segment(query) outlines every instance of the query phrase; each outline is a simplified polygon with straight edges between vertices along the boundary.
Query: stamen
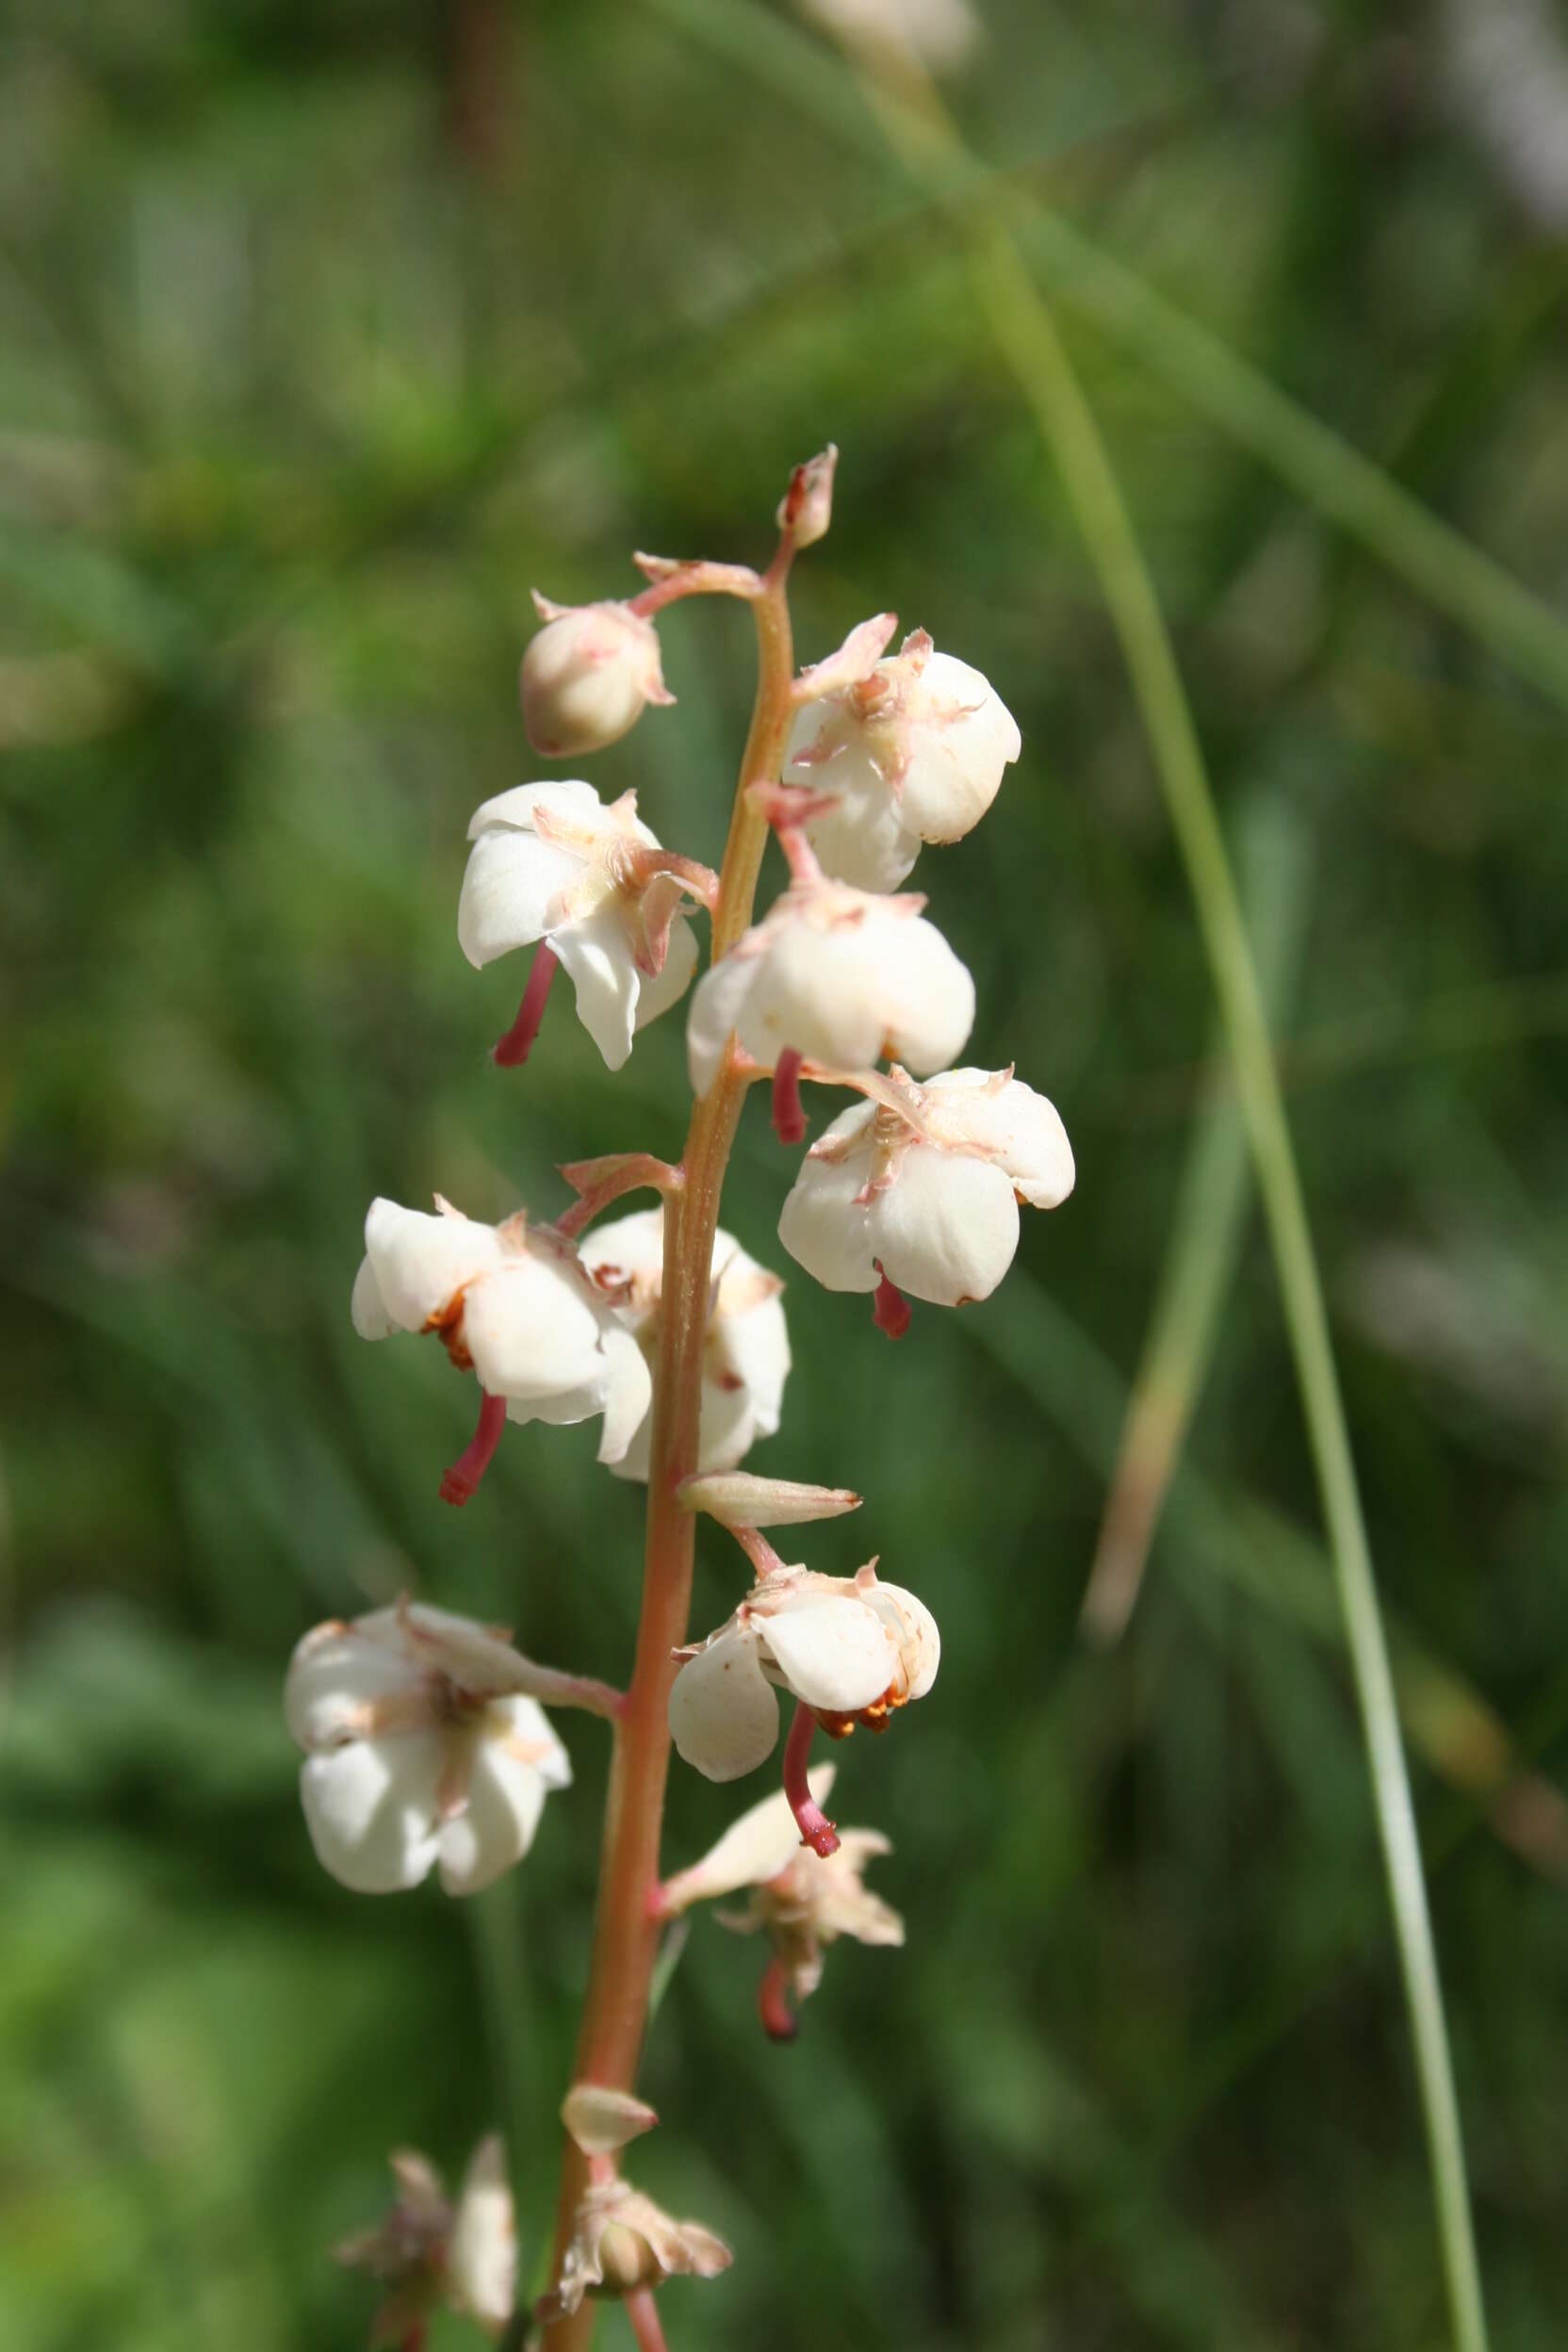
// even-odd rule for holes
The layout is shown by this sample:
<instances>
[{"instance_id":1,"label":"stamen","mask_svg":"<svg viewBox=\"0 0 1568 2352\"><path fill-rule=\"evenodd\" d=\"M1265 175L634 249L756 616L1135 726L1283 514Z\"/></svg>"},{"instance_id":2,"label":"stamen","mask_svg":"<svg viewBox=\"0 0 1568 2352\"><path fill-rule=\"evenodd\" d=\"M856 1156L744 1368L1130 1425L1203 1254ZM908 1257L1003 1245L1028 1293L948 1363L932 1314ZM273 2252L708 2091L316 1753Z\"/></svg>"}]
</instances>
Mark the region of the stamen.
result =
<instances>
[{"instance_id":1,"label":"stamen","mask_svg":"<svg viewBox=\"0 0 1568 2352\"><path fill-rule=\"evenodd\" d=\"M879 1261L873 1261L880 1279L874 1299L874 1319L877 1328L891 1340L901 1339L908 1331L911 1320L911 1311L907 1302L883 1270Z\"/></svg>"},{"instance_id":2,"label":"stamen","mask_svg":"<svg viewBox=\"0 0 1568 2352\"><path fill-rule=\"evenodd\" d=\"M548 943L542 940L536 949L516 1020L493 1049L493 1060L500 1067L520 1067L526 1063L539 1031L558 959Z\"/></svg>"},{"instance_id":3,"label":"stamen","mask_svg":"<svg viewBox=\"0 0 1568 2352\"><path fill-rule=\"evenodd\" d=\"M758 2010L764 2032L774 2042L786 2042L794 2038L798 2031L798 2020L790 2003L788 1990L788 1975L783 1960L776 1955L770 1963L760 1983L758 1993Z\"/></svg>"},{"instance_id":4,"label":"stamen","mask_svg":"<svg viewBox=\"0 0 1568 2352\"><path fill-rule=\"evenodd\" d=\"M792 1048L786 1048L779 1054L774 1073L772 1094L772 1123L779 1141L789 1147L804 1141L808 1129L799 1089L799 1076L803 1056Z\"/></svg>"},{"instance_id":5,"label":"stamen","mask_svg":"<svg viewBox=\"0 0 1568 2352\"><path fill-rule=\"evenodd\" d=\"M439 1491L442 1499L459 1508L471 1499L494 1454L506 1423L506 1403L503 1397L484 1394L475 1436L460 1458L444 1473Z\"/></svg>"},{"instance_id":6,"label":"stamen","mask_svg":"<svg viewBox=\"0 0 1568 2352\"><path fill-rule=\"evenodd\" d=\"M786 1744L784 1761L784 1790L802 1834L802 1841L825 1860L839 1849L840 1841L834 1824L826 1819L811 1793L808 1780L808 1759L816 1726L816 1717L805 1702L799 1700Z\"/></svg>"}]
</instances>

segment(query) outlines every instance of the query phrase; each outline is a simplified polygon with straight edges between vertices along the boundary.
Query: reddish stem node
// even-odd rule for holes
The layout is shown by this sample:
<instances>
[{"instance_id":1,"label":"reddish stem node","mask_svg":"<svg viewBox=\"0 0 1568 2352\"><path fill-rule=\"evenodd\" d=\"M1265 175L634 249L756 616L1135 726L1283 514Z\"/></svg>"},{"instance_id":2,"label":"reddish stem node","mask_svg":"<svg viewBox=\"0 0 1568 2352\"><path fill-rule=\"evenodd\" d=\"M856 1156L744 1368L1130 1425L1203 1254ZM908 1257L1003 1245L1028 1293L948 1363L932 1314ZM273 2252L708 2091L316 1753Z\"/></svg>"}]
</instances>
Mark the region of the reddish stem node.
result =
<instances>
[{"instance_id":1,"label":"reddish stem node","mask_svg":"<svg viewBox=\"0 0 1568 2352\"><path fill-rule=\"evenodd\" d=\"M493 1060L500 1067L520 1067L526 1063L539 1031L558 959L548 943L542 940L536 948L518 1013L512 1026L493 1048Z\"/></svg>"},{"instance_id":2,"label":"reddish stem node","mask_svg":"<svg viewBox=\"0 0 1568 2352\"><path fill-rule=\"evenodd\" d=\"M786 1146L797 1145L807 1135L807 1122L800 1095L799 1077L803 1057L795 1049L786 1048L779 1054L774 1072L772 1089L772 1123L779 1141Z\"/></svg>"},{"instance_id":3,"label":"reddish stem node","mask_svg":"<svg viewBox=\"0 0 1568 2352\"><path fill-rule=\"evenodd\" d=\"M442 1499L459 1508L471 1499L494 1454L506 1423L506 1399L487 1394L483 1396L475 1436L459 1459L444 1473L439 1491Z\"/></svg>"},{"instance_id":4,"label":"reddish stem node","mask_svg":"<svg viewBox=\"0 0 1568 2352\"><path fill-rule=\"evenodd\" d=\"M874 1261L879 1279L874 1301L874 1319L876 1327L891 1340L899 1340L907 1333L911 1320L911 1310L906 1300L883 1271L879 1261Z\"/></svg>"},{"instance_id":5,"label":"reddish stem node","mask_svg":"<svg viewBox=\"0 0 1568 2352\"><path fill-rule=\"evenodd\" d=\"M827 1820L808 1788L808 1759L817 1724L814 1713L803 1701L798 1701L786 1745L784 1762L784 1789L805 1842L824 1860L839 1850L840 1841L834 1824Z\"/></svg>"},{"instance_id":6,"label":"reddish stem node","mask_svg":"<svg viewBox=\"0 0 1568 2352\"><path fill-rule=\"evenodd\" d=\"M793 2039L798 2032L798 2019L790 2002L788 1972L781 1958L775 1956L759 1983L758 2010L764 2032L774 2042L786 2042Z\"/></svg>"}]
</instances>

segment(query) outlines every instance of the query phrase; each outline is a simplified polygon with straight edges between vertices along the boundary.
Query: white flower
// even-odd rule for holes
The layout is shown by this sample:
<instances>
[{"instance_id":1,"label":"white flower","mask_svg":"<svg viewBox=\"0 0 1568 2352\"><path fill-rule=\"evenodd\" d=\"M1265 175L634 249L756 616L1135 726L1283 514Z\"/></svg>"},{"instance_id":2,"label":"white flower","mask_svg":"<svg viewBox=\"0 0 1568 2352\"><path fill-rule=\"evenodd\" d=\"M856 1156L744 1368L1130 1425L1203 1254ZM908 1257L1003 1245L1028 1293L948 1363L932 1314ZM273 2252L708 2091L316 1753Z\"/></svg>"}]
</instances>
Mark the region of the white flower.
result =
<instances>
[{"instance_id":1,"label":"white flower","mask_svg":"<svg viewBox=\"0 0 1568 2352\"><path fill-rule=\"evenodd\" d=\"M633 792L604 807L593 786L577 778L522 785L484 802L469 824L471 849L461 893L457 930L462 950L476 969L513 950L541 941L574 982L578 1013L611 1070L624 1066L635 1032L681 997L696 966L698 945L679 902L704 871L661 847L653 832L637 819ZM524 1059L539 1019L550 967L547 962L529 1035L498 1056L510 1061Z\"/></svg>"},{"instance_id":2,"label":"white flower","mask_svg":"<svg viewBox=\"0 0 1568 2352\"><path fill-rule=\"evenodd\" d=\"M789 1566L760 1579L726 1625L688 1653L671 1690L668 1720L675 1744L682 1758L715 1782L738 1778L764 1761L776 1744L778 1727L776 1688L809 1708L825 1729L841 1736L858 1722L881 1728L891 1711L924 1694L937 1678L940 1641L934 1619L919 1599L901 1587L877 1581L873 1562L849 1579L820 1576L801 1566Z\"/></svg>"},{"instance_id":3,"label":"white flower","mask_svg":"<svg viewBox=\"0 0 1568 2352\"><path fill-rule=\"evenodd\" d=\"M934 925L923 920L921 896L885 897L821 877L795 879L764 918L704 975L694 995L688 1025L688 1059L694 1092L704 1097L718 1074L727 1040L733 1030L745 1053L770 1070L787 1054L830 1069L866 1069L887 1053L921 1071L939 1068L960 1051L973 1022L974 990L971 975Z\"/></svg>"},{"instance_id":4,"label":"white flower","mask_svg":"<svg viewBox=\"0 0 1568 2352\"><path fill-rule=\"evenodd\" d=\"M307 1756L301 1776L302 1801L316 1854L332 1875L355 1891L376 1893L413 1887L435 1868L448 1893L474 1893L527 1854L549 1790L570 1785L570 1760L536 1700L526 1694L536 1672L505 1641L470 1619L405 1601L351 1621L331 1621L307 1633L296 1648L285 1686L285 1711L290 1733Z\"/></svg>"},{"instance_id":5,"label":"white flower","mask_svg":"<svg viewBox=\"0 0 1568 2352\"><path fill-rule=\"evenodd\" d=\"M351 1306L354 1328L366 1338L380 1339L397 1332L437 1332L458 1368L473 1370L488 1400L503 1400L481 1433L484 1457L448 1476L470 1494L504 1419L568 1424L603 1413L600 1461L619 1462L650 1405L651 1379L643 1354L571 1243L518 1215L495 1227L469 1219L438 1200L438 1215L422 1214L378 1198L366 1217L366 1254L354 1284Z\"/></svg>"},{"instance_id":6,"label":"white flower","mask_svg":"<svg viewBox=\"0 0 1568 2352\"><path fill-rule=\"evenodd\" d=\"M893 891L911 871L923 842L953 842L968 832L991 805L1005 769L1021 753L1021 734L1011 715L982 674L951 656L935 652L923 630L906 636L899 654L877 662L866 676L805 705L794 722L786 757L785 781L839 796L838 808L808 820L804 829L826 872L873 891Z\"/></svg>"},{"instance_id":7,"label":"white flower","mask_svg":"<svg viewBox=\"0 0 1568 2352\"><path fill-rule=\"evenodd\" d=\"M658 638L653 625L623 602L604 601L579 608L564 608L535 594L534 603L547 625L531 639L521 662L519 693L526 731L534 749L548 757L575 757L603 748L627 734L648 703L670 704L673 700L662 682Z\"/></svg>"},{"instance_id":8,"label":"white flower","mask_svg":"<svg viewBox=\"0 0 1568 2352\"><path fill-rule=\"evenodd\" d=\"M892 1851L885 1835L871 1829L844 1829L836 1851L825 1859L802 1842L800 1828L787 1795L781 1790L746 1811L702 1859L664 1885L660 1904L662 1916L676 1917L695 1903L747 1889L750 1897L744 1912L718 1914L721 1924L739 1933L764 1932L776 1955L760 1984L760 2006L764 2025L774 2038L790 2038L795 2029L791 2004L808 2000L821 1982L824 1952L842 1936L868 1945L901 1946L906 1936L900 1915L862 1885L867 1861ZM809 1773L809 1792L819 1806L826 1800L835 1774L829 1763Z\"/></svg>"},{"instance_id":9,"label":"white flower","mask_svg":"<svg viewBox=\"0 0 1568 2352\"><path fill-rule=\"evenodd\" d=\"M514 2206L500 2137L491 2133L480 2144L468 2166L457 2208L450 2205L441 2175L426 2157L414 2150L396 2150L389 2161L398 2187L397 2200L382 2223L337 2246L336 2260L382 2280L391 2290L372 2323L371 2345L400 2345L418 2340L433 2310L441 2305L479 2321L492 2336L499 2334L513 2315L515 2295L517 2246Z\"/></svg>"},{"instance_id":10,"label":"white flower","mask_svg":"<svg viewBox=\"0 0 1568 2352\"><path fill-rule=\"evenodd\" d=\"M717 1230L713 1245L707 1334L704 1347L697 1469L706 1472L734 1467L755 1441L776 1432L791 1357L778 1278L760 1266L723 1229ZM660 1207L630 1214L593 1230L579 1245L582 1261L617 1298L617 1311L650 1363L656 1355L663 1271L663 1210ZM651 1409L615 1466L616 1476L647 1480L651 1438Z\"/></svg>"},{"instance_id":11,"label":"white flower","mask_svg":"<svg viewBox=\"0 0 1568 2352\"><path fill-rule=\"evenodd\" d=\"M573 2230L557 2284L535 2307L535 2316L547 2327L579 2310L585 2296L619 2297L674 2276L714 2277L729 2267L734 2258L726 2242L698 2223L676 2221L650 2198L620 2178L614 2177L589 2185L576 2210Z\"/></svg>"},{"instance_id":12,"label":"white flower","mask_svg":"<svg viewBox=\"0 0 1568 2352\"><path fill-rule=\"evenodd\" d=\"M779 1236L788 1251L829 1290L875 1291L881 1281L923 1300L949 1305L982 1299L995 1288L1012 1261L1019 1236L1018 1200L1045 1209L1058 1205L1072 1189L1075 1167L1061 1119L1051 1102L1004 1072L959 1069L915 1086L899 1070L869 1099L838 1118L805 1157L780 1217Z\"/></svg>"}]
</instances>

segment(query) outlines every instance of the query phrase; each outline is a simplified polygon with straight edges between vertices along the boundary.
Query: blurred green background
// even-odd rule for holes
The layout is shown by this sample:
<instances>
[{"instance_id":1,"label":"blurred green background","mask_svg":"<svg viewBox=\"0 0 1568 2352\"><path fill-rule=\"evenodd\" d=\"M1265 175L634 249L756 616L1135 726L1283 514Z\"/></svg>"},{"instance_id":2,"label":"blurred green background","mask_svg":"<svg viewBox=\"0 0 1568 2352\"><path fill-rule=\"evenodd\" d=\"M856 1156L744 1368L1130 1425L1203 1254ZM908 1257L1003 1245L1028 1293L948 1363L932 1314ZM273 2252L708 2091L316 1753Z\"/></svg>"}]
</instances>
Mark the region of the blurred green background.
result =
<instances>
[{"instance_id":1,"label":"blurred green background","mask_svg":"<svg viewBox=\"0 0 1568 2352\"><path fill-rule=\"evenodd\" d=\"M555 1213L565 1159L627 1146L678 1152L688 1091L672 1018L609 1080L567 1000L523 1075L503 1079L484 1050L514 1010L522 969L467 970L453 934L469 810L531 773L514 679L531 587L565 600L629 593L632 547L760 559L789 465L835 438L843 451L831 538L797 569L796 628L809 659L890 605L985 670L1020 718L1025 756L965 845L925 854L916 879L979 984L973 1060L1015 1060L1061 1107L1080 1183L1002 1290L962 1315L924 1311L896 1353L864 1303L789 1284L794 1369L783 1429L753 1467L855 1485L860 1520L823 1530L813 1563L844 1571L872 1547L935 1608L945 1634L931 1703L841 1757L840 1817L890 1832L874 1881L908 1921L902 1953L841 1948L783 2050L763 2042L752 2010L758 1950L698 1919L656 2023L645 2073L666 2127L639 2151L638 2177L719 2229L737 2261L662 2300L672 2344L703 2347L1374 2347L1423 2352L1446 2340L1423 2145L1354 1714L1269 1260L1240 1172L1224 1089L1203 1079L1213 1006L1189 905L1121 667L1056 482L972 303L951 234L880 151L832 51L788 10L735 12L719 0L6 0L0 12L0 1406L8 1664L0 1801L0 2340L9 2352L353 2346L372 2291L325 2250L384 2201L384 2150L400 2141L457 2170L482 2130L506 2128L522 2198L525 2263L545 2229L583 1975L604 1743L587 1720L567 1724L578 1785L553 1801L525 1868L472 1904L354 1899L316 1867L277 1705L289 1649L316 1619L408 1587L512 1624L545 1658L617 1675L630 1650L640 1492L595 1467L593 1428L509 1433L481 1496L460 1516L435 1496L474 1405L436 1348L365 1348L346 1312L365 1206L439 1188L474 1215ZM1563 702L1522 680L1116 340L1064 316L1158 578L1270 976L1282 1066L1395 1637L1497 2344L1560 2346L1568 2316L1568 883ZM1017 194L1058 207L1560 612L1568 595L1568 16L1524 0L981 0L988 38L951 87L975 148ZM589 772L672 842L716 860L751 691L744 617L695 605L662 626L677 709L654 713ZM1079 1613L1155 1301L1176 1290L1169 1377L1197 1413L1126 1634L1088 1641ZM767 1262L790 1168L758 1102L744 1124L724 1220ZM689 1860L762 1783L674 1783L669 1860ZM736 1592L734 1561L704 1540L697 1615L716 1624Z\"/></svg>"}]
</instances>

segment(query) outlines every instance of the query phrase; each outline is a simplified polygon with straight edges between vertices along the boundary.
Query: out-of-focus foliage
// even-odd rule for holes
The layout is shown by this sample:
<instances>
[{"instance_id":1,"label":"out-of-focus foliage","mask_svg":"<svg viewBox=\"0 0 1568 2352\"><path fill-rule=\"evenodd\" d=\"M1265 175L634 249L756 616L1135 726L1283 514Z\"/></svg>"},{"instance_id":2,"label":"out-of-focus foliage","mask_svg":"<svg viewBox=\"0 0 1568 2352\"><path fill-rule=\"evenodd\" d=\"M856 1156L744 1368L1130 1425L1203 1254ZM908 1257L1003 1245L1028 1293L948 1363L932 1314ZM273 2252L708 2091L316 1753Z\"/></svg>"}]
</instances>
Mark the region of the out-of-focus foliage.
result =
<instances>
[{"instance_id":1,"label":"out-of-focus foliage","mask_svg":"<svg viewBox=\"0 0 1568 2352\"><path fill-rule=\"evenodd\" d=\"M510 1431L481 1496L461 1515L435 1498L474 1403L435 1348L366 1348L347 1316L364 1207L375 1190L481 1214L565 1199L553 1168L633 1144L678 1152L687 1102L678 1018L613 1082L562 997L521 1076L487 1067L520 969L473 975L453 936L468 813L531 770L514 708L529 591L624 593L633 547L751 559L792 461L841 445L832 536L801 562L797 633L804 659L891 604L995 679L1026 750L988 823L961 849L926 853L916 878L980 986L973 1059L1018 1069L1063 1109L1079 1156L1069 1206L1029 1219L1019 1268L989 1305L922 1314L890 1351L863 1303L789 1285L795 1358L783 1430L753 1466L860 1489L860 1519L812 1532L810 1556L836 1571L875 1547L942 1624L935 1697L885 1741L843 1753L841 1817L887 1828L877 1883L908 1921L904 1952L838 1950L798 2043L763 2043L752 2009L756 1953L698 1919L654 2028L645 2082L666 2127L637 2153L640 2179L733 2239L728 2278L665 2301L678 2346L1374 2347L1425 2352L1444 2326L1415 2101L1353 1716L1318 1564L1313 1490L1267 1260L1253 1231L1224 1304L1212 1377L1126 1641L1105 1655L1076 1625L1126 1382L1158 1291L1212 1013L1187 902L1124 682L1057 490L964 293L947 237L895 172L799 117L664 18L612 0L11 0L0 23L0 1480L11 1634L0 1849L0 2337L9 2352L361 2343L370 2298L324 2250L384 2201L386 2148L427 2146L450 2173L493 2123L506 2126L537 2255L589 1932L603 1752L598 1726L568 1723L578 1786L553 1802L526 1867L473 1905L341 1893L316 1867L276 1705L282 1668L310 1623L407 1587L512 1624L529 1650L615 1676L629 1653L640 1494L596 1470L593 1431ZM1561 2343L1568 2256L1568 1901L1550 1808L1504 1840L1477 1786L1464 1681L1548 1776L1568 1752L1564 724L1362 553L1091 336L1073 338L1158 574L1229 822L1273 810L1302 846L1299 970L1282 1055L1386 1598L1428 1674L1417 1780L1496 2340L1522 2352ZM1549 71L1561 20L1489 0L1332 8L984 0L989 39L954 96L975 146L1129 261L1528 582L1568 591L1568 366ZM716 859L749 696L745 619L691 607L662 626L678 701L592 765L670 841ZM724 1219L766 1261L789 1172L761 1104L747 1117ZM692 1857L758 1787L673 1784L670 1860ZM703 1539L697 1608L717 1623L737 1589L723 1541Z\"/></svg>"}]
</instances>

